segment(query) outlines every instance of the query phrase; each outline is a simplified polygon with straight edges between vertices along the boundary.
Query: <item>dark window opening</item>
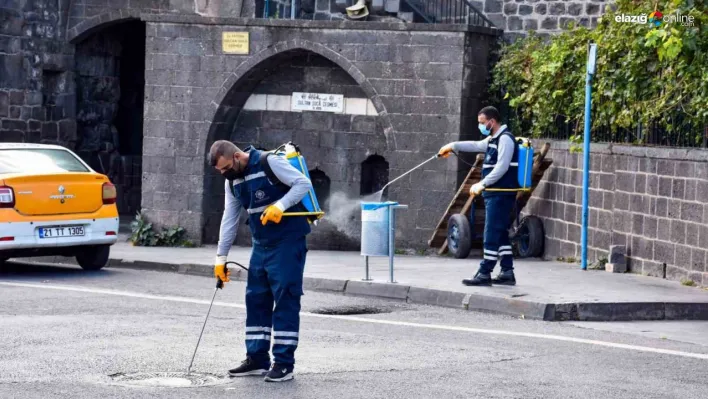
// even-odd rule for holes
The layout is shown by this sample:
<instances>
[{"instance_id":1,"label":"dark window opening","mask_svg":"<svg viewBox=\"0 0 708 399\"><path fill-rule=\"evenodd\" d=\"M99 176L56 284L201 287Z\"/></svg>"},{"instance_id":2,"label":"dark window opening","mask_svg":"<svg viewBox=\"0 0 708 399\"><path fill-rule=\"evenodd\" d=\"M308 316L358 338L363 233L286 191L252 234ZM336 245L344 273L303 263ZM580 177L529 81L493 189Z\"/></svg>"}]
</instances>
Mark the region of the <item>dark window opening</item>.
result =
<instances>
[{"instance_id":1,"label":"dark window opening","mask_svg":"<svg viewBox=\"0 0 708 399\"><path fill-rule=\"evenodd\" d=\"M331 179L322 171L317 168L313 170L309 171L310 177L316 197L320 206L321 210L326 210L327 205L330 195L330 191Z\"/></svg>"},{"instance_id":2,"label":"dark window opening","mask_svg":"<svg viewBox=\"0 0 708 399\"><path fill-rule=\"evenodd\" d=\"M361 178L360 195L367 195L380 191L388 182L389 176L389 164L384 157L377 155L371 155L361 164Z\"/></svg>"},{"instance_id":3,"label":"dark window opening","mask_svg":"<svg viewBox=\"0 0 708 399\"><path fill-rule=\"evenodd\" d=\"M61 72L50 70L43 70L42 79L42 84L43 106L45 109L45 121L58 121L64 118L63 108L58 106L57 102L58 97L61 92L60 83L62 76Z\"/></svg>"},{"instance_id":4,"label":"dark window opening","mask_svg":"<svg viewBox=\"0 0 708 399\"><path fill-rule=\"evenodd\" d=\"M138 156L142 154L143 136L143 123L145 88L145 59L146 27L145 23L135 21L122 26L121 50L118 62L120 93L116 117L113 122L119 134L119 152L123 155L134 155Z\"/></svg>"}]
</instances>

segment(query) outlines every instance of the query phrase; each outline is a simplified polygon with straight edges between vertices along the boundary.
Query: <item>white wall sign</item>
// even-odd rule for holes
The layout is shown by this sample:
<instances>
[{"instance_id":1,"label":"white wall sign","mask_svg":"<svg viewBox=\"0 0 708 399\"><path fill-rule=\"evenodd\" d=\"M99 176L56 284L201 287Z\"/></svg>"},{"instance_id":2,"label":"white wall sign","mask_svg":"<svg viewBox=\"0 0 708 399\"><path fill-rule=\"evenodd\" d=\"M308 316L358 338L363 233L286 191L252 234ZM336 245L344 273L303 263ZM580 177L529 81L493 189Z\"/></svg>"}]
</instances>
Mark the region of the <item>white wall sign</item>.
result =
<instances>
[{"instance_id":1,"label":"white wall sign","mask_svg":"<svg viewBox=\"0 0 708 399\"><path fill-rule=\"evenodd\" d=\"M293 111L320 111L338 113L342 113L344 110L344 96L342 95L317 93L309 93L293 92L291 107Z\"/></svg>"}]
</instances>

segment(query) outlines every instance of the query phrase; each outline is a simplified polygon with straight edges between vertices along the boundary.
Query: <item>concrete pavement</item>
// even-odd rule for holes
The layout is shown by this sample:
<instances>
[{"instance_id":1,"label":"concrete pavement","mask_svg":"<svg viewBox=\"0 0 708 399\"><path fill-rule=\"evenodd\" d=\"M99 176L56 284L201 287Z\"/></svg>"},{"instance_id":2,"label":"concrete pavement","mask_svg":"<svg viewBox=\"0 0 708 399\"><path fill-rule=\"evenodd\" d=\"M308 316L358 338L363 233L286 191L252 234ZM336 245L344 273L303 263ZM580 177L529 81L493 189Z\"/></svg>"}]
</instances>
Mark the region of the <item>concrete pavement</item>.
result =
<instances>
[{"instance_id":1,"label":"concrete pavement","mask_svg":"<svg viewBox=\"0 0 708 399\"><path fill-rule=\"evenodd\" d=\"M387 298L425 304L494 312L527 318L560 321L564 320L587 321L650 320L708 320L708 291L695 287L684 287L677 282L631 274L613 274L602 271L582 271L575 265L535 260L517 260L515 265L518 286L468 287L461 284L461 280L472 275L478 267L479 259L460 260L447 257L396 256L394 274L395 284L388 283L388 258L370 258L370 275L376 281L364 282L364 258L357 252L309 251L305 273L305 289ZM206 276L212 276L212 264L216 250L214 245L197 248L171 248L135 247L125 241L112 246L110 268L123 267L167 271ZM228 258L248 266L250 248L233 247ZM244 279L246 274L234 271L231 278ZM51 260L60 262L73 259L59 257Z\"/></svg>"},{"instance_id":2,"label":"concrete pavement","mask_svg":"<svg viewBox=\"0 0 708 399\"><path fill-rule=\"evenodd\" d=\"M261 377L227 379L224 373L244 359L244 282L232 282L218 293L192 369L196 374L217 376L218 385L187 387L126 386L112 377L124 373L186 372L213 292L212 278L139 270L112 268L90 273L73 266L48 265L41 266L12 261L0 270L0 398L36 399L57 398L272 398L565 398L704 398L708 385L708 347L625 332L609 332L569 325L387 300L308 292L303 298L295 380L280 384L265 384ZM328 312L358 307L377 309L380 314L332 315ZM705 322L695 328L705 332Z\"/></svg>"}]
</instances>

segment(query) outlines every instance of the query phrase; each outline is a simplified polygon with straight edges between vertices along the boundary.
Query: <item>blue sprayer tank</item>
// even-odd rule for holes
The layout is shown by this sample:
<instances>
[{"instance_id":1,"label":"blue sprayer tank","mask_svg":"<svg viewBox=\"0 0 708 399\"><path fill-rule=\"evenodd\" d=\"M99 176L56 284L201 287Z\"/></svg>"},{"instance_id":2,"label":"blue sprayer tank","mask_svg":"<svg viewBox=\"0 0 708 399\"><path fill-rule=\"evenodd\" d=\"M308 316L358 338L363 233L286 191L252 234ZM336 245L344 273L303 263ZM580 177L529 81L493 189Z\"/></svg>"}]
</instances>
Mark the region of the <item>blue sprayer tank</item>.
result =
<instances>
[{"instance_id":1,"label":"blue sprayer tank","mask_svg":"<svg viewBox=\"0 0 708 399\"><path fill-rule=\"evenodd\" d=\"M291 165L304 174L307 178L311 180L306 161L295 145L291 143L284 144L284 152L280 151L276 152L280 155L284 155ZM321 208L314 191L312 187L301 201L307 211L313 213L313 215L308 216L308 220L313 221L320 219L324 215Z\"/></svg>"},{"instance_id":2,"label":"blue sprayer tank","mask_svg":"<svg viewBox=\"0 0 708 399\"><path fill-rule=\"evenodd\" d=\"M517 138L518 150L518 172L517 177L520 188L525 189L530 189L532 185L532 176L533 164L534 150L529 140L525 138Z\"/></svg>"}]
</instances>

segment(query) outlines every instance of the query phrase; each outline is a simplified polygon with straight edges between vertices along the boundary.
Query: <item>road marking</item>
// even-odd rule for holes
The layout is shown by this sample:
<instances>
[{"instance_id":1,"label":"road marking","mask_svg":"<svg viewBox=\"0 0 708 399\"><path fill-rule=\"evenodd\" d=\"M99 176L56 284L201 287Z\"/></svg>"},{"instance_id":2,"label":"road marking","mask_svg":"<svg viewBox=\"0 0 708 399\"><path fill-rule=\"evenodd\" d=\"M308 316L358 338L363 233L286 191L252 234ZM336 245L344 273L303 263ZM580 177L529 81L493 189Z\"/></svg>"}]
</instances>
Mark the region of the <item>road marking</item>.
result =
<instances>
[{"instance_id":1,"label":"road marking","mask_svg":"<svg viewBox=\"0 0 708 399\"><path fill-rule=\"evenodd\" d=\"M485 329L445 325L416 323L392 320L374 319L353 316L325 315L306 312L300 312L301 316L334 319L367 323L440 330L482 334L499 335L543 339L602 346L611 348L653 353L708 360L708 354L695 353L633 345L586 339L555 335L523 332ZM0 282L0 285L15 287L48 289L109 295L156 300L208 305L210 301L182 297L154 295L123 291L80 287L76 286L41 284ZM245 305L241 304L220 302L215 301L214 305L233 308L245 309Z\"/></svg>"}]
</instances>

